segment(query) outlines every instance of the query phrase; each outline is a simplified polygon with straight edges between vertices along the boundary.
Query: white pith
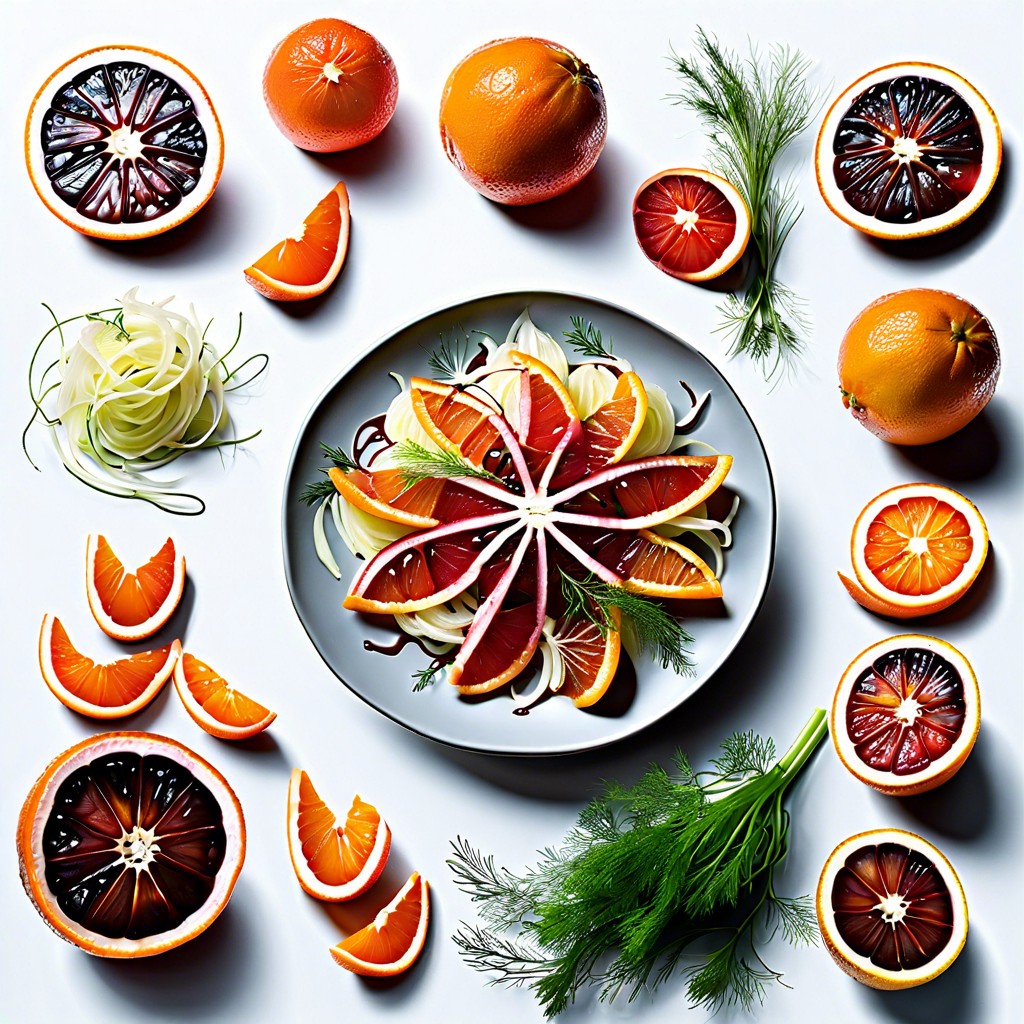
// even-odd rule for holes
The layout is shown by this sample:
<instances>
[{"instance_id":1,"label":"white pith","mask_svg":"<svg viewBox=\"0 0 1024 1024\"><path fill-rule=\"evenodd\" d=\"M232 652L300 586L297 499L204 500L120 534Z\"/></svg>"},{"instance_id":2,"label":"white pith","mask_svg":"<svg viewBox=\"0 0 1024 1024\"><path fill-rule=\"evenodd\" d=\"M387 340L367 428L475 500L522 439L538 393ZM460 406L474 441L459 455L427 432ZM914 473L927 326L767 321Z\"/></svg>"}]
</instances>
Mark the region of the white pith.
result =
<instances>
[{"instance_id":1,"label":"white pith","mask_svg":"<svg viewBox=\"0 0 1024 1024\"><path fill-rule=\"evenodd\" d=\"M79 945L85 940L89 945L81 947L96 955L124 958L154 955L174 947L202 932L220 913L230 895L243 863L245 854L245 828L241 808L232 789L220 773L191 750L174 740L148 733L128 732L102 734L84 743L56 769L40 793L29 836L24 836L19 828L19 851L27 865L31 864L34 880L32 896L49 923L67 939ZM225 856L212 890L203 905L174 929L140 940L107 937L91 931L67 916L46 887L42 835L57 790L66 778L80 767L111 753L125 751L168 756L186 768L211 791L221 810L225 837ZM126 834L133 846L136 841L145 842L143 829L139 835ZM112 848L112 854L123 855Z\"/></svg>"},{"instance_id":2,"label":"white pith","mask_svg":"<svg viewBox=\"0 0 1024 1024\"><path fill-rule=\"evenodd\" d=\"M816 144L816 169L819 188L826 203L837 216L851 226L874 236L896 240L925 236L953 227L966 219L988 195L997 176L1002 156L1001 132L990 105L970 83L951 70L937 65L915 62L891 64L877 69L855 81L834 101L823 120ZM902 74L925 77L944 84L957 91L976 114L983 145L982 164L974 190L944 214L926 218L905 226L889 224L856 211L847 201L834 179L832 146L838 125L856 99L875 84L897 78ZM895 149L896 155L905 162L915 158L908 143L921 150L913 140L903 139L902 151Z\"/></svg>"},{"instance_id":3,"label":"white pith","mask_svg":"<svg viewBox=\"0 0 1024 1024\"><path fill-rule=\"evenodd\" d=\"M95 236L119 240L139 239L159 234L188 219L210 199L217 185L224 159L223 138L219 120L205 89L189 70L169 56L141 47L125 46L104 46L89 50L63 65L49 76L30 109L26 126L26 154L29 172L36 190L43 202L53 213L76 229ZM195 115L202 125L206 136L207 152L198 184L166 215L146 222L110 224L85 217L57 197L44 170L42 148L39 142L43 122L51 98L58 87L88 68L125 59L143 64L172 78L188 92L193 102ZM123 145L132 156L140 145L133 133L125 131L120 135L114 145Z\"/></svg>"},{"instance_id":4,"label":"white pith","mask_svg":"<svg viewBox=\"0 0 1024 1024\"><path fill-rule=\"evenodd\" d=\"M828 943L850 964L866 975L876 978L896 978L904 988L924 983L943 971L955 960L966 940L968 928L968 909L962 886L952 865L940 851L920 836L898 829L880 829L852 836L839 844L827 860L818 883L816 902L820 927ZM930 861L943 880L949 892L953 909L953 927L947 944L931 961L917 968L895 972L885 971L873 964L870 959L857 953L846 943L835 924L831 895L836 877L850 855L864 847L884 844L893 843L920 854ZM888 915L888 922L894 927L905 915L905 902L900 893L886 893L876 908Z\"/></svg>"},{"instance_id":5,"label":"white pith","mask_svg":"<svg viewBox=\"0 0 1024 1024\"><path fill-rule=\"evenodd\" d=\"M870 785L891 791L902 786L915 787L943 773L962 753L965 744L972 746L980 726L981 706L977 677L964 655L952 645L933 637L917 634L901 634L878 642L860 653L843 673L833 701L830 716L830 732L841 761L848 767L855 767L857 776ZM964 720L959 737L942 756L934 760L928 768L910 775L897 776L890 772L872 768L861 760L849 735L846 722L846 710L856 679L877 660L890 651L902 648L919 648L935 653L951 663L962 679L964 699ZM911 698L903 701L894 716L909 727L920 713L920 704Z\"/></svg>"}]
</instances>

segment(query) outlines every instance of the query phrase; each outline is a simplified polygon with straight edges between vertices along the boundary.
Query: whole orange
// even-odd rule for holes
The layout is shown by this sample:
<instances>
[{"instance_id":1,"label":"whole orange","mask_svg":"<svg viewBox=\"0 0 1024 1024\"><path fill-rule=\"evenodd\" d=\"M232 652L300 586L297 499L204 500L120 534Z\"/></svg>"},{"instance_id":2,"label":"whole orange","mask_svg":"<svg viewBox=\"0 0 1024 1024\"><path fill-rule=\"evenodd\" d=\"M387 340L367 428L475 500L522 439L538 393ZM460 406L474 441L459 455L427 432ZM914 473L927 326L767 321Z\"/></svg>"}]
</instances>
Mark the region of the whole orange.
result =
<instances>
[{"instance_id":1,"label":"whole orange","mask_svg":"<svg viewBox=\"0 0 1024 1024\"><path fill-rule=\"evenodd\" d=\"M296 146L314 152L335 152L360 146L377 136L391 119L397 102L398 76L390 54L373 35L337 18L321 18L307 23L294 30L275 47L265 68L263 82L265 102L278 128Z\"/></svg>"},{"instance_id":2,"label":"whole orange","mask_svg":"<svg viewBox=\"0 0 1024 1024\"><path fill-rule=\"evenodd\" d=\"M1000 369L1000 355L996 337L986 317L967 301L948 292L921 288L884 295L864 309L848 328L839 350L838 367L843 403L860 423L883 440L900 445L926 444L948 437L969 423L986 405L994 393Z\"/></svg>"},{"instance_id":3,"label":"whole orange","mask_svg":"<svg viewBox=\"0 0 1024 1024\"><path fill-rule=\"evenodd\" d=\"M607 112L602 86L587 64L566 48L544 39L519 37L494 41L471 52L451 72L444 88L440 111L440 134L449 159L474 189L491 199L507 205L524 205L550 199L567 191L593 169L604 145L607 129Z\"/></svg>"}]
</instances>

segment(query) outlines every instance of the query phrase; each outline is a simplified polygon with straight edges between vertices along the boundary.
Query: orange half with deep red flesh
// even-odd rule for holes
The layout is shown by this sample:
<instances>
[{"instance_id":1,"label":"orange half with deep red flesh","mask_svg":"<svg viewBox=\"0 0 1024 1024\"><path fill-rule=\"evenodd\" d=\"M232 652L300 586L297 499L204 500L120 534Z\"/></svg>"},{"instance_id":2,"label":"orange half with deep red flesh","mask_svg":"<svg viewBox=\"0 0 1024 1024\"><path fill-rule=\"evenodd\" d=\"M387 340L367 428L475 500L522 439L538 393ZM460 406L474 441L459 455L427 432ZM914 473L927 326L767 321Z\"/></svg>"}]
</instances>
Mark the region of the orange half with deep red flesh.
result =
<instances>
[{"instance_id":1,"label":"orange half with deep red flesh","mask_svg":"<svg viewBox=\"0 0 1024 1024\"><path fill-rule=\"evenodd\" d=\"M743 255L750 237L750 214L743 197L730 182L708 171L688 168L661 171L643 183L635 195L633 207L633 223L638 243L649 260L666 274L686 281L699 282L716 278L730 269Z\"/></svg>"}]
</instances>

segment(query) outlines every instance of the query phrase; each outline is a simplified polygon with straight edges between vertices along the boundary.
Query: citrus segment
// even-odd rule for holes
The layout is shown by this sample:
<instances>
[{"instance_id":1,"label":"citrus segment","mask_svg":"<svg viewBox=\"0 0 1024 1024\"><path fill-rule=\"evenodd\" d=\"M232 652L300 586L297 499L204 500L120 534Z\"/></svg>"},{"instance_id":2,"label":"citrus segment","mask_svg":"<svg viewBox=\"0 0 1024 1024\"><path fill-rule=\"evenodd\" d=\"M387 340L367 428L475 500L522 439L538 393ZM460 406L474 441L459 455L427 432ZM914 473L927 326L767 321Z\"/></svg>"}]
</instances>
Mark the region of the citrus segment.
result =
<instances>
[{"instance_id":1,"label":"citrus segment","mask_svg":"<svg viewBox=\"0 0 1024 1024\"><path fill-rule=\"evenodd\" d=\"M430 917L429 884L415 871L389 904L379 912L373 922L330 949L336 963L357 974L374 977L393 976L407 970L417 959L424 945Z\"/></svg>"},{"instance_id":2,"label":"citrus segment","mask_svg":"<svg viewBox=\"0 0 1024 1024\"><path fill-rule=\"evenodd\" d=\"M165 54L137 46L105 46L81 53L54 72L36 94L28 115L25 143L26 159L34 188L51 212L79 232L112 240L140 239L164 232L188 219L207 202L217 185L223 162L223 139L217 115L201 83L184 66Z\"/></svg>"},{"instance_id":3,"label":"citrus segment","mask_svg":"<svg viewBox=\"0 0 1024 1024\"><path fill-rule=\"evenodd\" d=\"M114 719L132 714L146 706L157 695L171 675L181 651L179 640L159 649L139 653L105 664L99 664L76 649L59 619L47 613L43 619L39 641L39 662L43 677L50 690L65 706L88 717L100 719Z\"/></svg>"},{"instance_id":4,"label":"citrus segment","mask_svg":"<svg viewBox=\"0 0 1024 1024\"><path fill-rule=\"evenodd\" d=\"M621 653L620 614L617 608L610 611L613 627L602 629L592 618L580 613L564 615L558 622L554 632L546 641L556 648L564 666L564 680L556 693L568 697L579 708L591 707L606 693L616 673ZM593 609L596 616L600 614L597 609Z\"/></svg>"},{"instance_id":5,"label":"citrus segment","mask_svg":"<svg viewBox=\"0 0 1024 1024\"><path fill-rule=\"evenodd\" d=\"M980 724L980 698L976 676L966 658L951 645L932 637L904 634L881 641L859 654L842 676L832 704L831 733L839 757L852 774L877 790L894 795L912 795L930 790L948 780L962 765L974 744Z\"/></svg>"},{"instance_id":6,"label":"citrus segment","mask_svg":"<svg viewBox=\"0 0 1024 1024\"><path fill-rule=\"evenodd\" d=\"M386 865L391 843L391 831L374 806L355 796L344 823L339 824L338 818L319 796L306 772L295 768L290 776L287 821L289 850L294 870L302 888L310 895L325 901L337 902L355 898L375 883Z\"/></svg>"},{"instance_id":7,"label":"citrus segment","mask_svg":"<svg viewBox=\"0 0 1024 1024\"><path fill-rule=\"evenodd\" d=\"M246 280L260 293L274 301L298 301L318 296L328 289L338 276L346 258L350 227L349 197L345 185L340 181L312 210L295 234L282 240L244 271Z\"/></svg>"},{"instance_id":8,"label":"citrus segment","mask_svg":"<svg viewBox=\"0 0 1024 1024\"><path fill-rule=\"evenodd\" d=\"M421 425L435 443L443 449L457 452L475 467L481 467L488 454L503 443L501 433L493 421L496 409L481 400L462 391L452 385L441 384L425 378L413 377L410 382L410 392L414 414Z\"/></svg>"},{"instance_id":9,"label":"citrus segment","mask_svg":"<svg viewBox=\"0 0 1024 1024\"><path fill-rule=\"evenodd\" d=\"M819 925L826 947L841 969L864 984L878 989L901 989L920 985L935 978L953 963L965 943L968 926L967 904L960 881L946 858L931 844L917 835L896 829L883 829L854 836L841 843L827 859L818 884L816 903Z\"/></svg>"},{"instance_id":10,"label":"citrus segment","mask_svg":"<svg viewBox=\"0 0 1024 1024\"><path fill-rule=\"evenodd\" d=\"M930 614L950 605L965 594L981 570L988 551L988 533L983 519L973 504L960 493L939 485L916 483L890 489L869 502L856 521L851 542L854 573L861 588L882 605L899 610L886 613L903 617Z\"/></svg>"},{"instance_id":11,"label":"citrus segment","mask_svg":"<svg viewBox=\"0 0 1024 1024\"><path fill-rule=\"evenodd\" d=\"M743 197L729 181L707 171L686 168L663 171L644 182L635 195L633 207L634 228L639 245L649 260L665 273L682 280L697 282L713 279L728 271L742 256L750 237L750 215Z\"/></svg>"},{"instance_id":12,"label":"citrus segment","mask_svg":"<svg viewBox=\"0 0 1024 1024\"><path fill-rule=\"evenodd\" d=\"M190 717L207 732L221 739L236 740L249 738L265 730L276 719L276 714L232 687L207 665L189 653L184 653L175 664L173 675L176 690Z\"/></svg>"},{"instance_id":13,"label":"citrus segment","mask_svg":"<svg viewBox=\"0 0 1024 1024\"><path fill-rule=\"evenodd\" d=\"M444 86L439 117L441 139L449 160L472 187L495 202L517 206L540 202L562 194L582 180L595 165L605 143L607 120L605 98L600 82L589 66L568 49L539 38L509 38L493 41L471 52L453 69Z\"/></svg>"},{"instance_id":14,"label":"citrus segment","mask_svg":"<svg viewBox=\"0 0 1024 1024\"><path fill-rule=\"evenodd\" d=\"M819 188L830 209L849 224L876 237L899 239L933 234L961 223L976 210L992 188L1001 164L1001 133L993 111L978 91L957 73L935 65L913 62L884 66L861 77L837 98L825 118L816 144L816 166Z\"/></svg>"},{"instance_id":15,"label":"citrus segment","mask_svg":"<svg viewBox=\"0 0 1024 1024\"><path fill-rule=\"evenodd\" d=\"M157 553L134 573L128 572L103 535L90 535L87 542L86 567L86 588L89 605L96 622L105 633L118 640L133 641L144 639L157 631L168 621L181 599L185 582L185 557L177 552L174 541L169 538Z\"/></svg>"},{"instance_id":16,"label":"citrus segment","mask_svg":"<svg viewBox=\"0 0 1024 1024\"><path fill-rule=\"evenodd\" d=\"M18 821L18 850L24 887L47 923L65 939L96 955L116 957L149 956L177 946L203 932L225 907L245 856L245 829L240 804L224 778L204 760L178 742L146 733L109 733L84 740L55 759L32 787Z\"/></svg>"},{"instance_id":17,"label":"citrus segment","mask_svg":"<svg viewBox=\"0 0 1024 1024\"><path fill-rule=\"evenodd\" d=\"M337 18L319 18L297 27L276 46L265 67L263 79L264 98L273 121L288 140L300 148L315 152L337 152L360 146L377 136L390 121L397 103L398 77L391 55L372 34Z\"/></svg>"}]
</instances>

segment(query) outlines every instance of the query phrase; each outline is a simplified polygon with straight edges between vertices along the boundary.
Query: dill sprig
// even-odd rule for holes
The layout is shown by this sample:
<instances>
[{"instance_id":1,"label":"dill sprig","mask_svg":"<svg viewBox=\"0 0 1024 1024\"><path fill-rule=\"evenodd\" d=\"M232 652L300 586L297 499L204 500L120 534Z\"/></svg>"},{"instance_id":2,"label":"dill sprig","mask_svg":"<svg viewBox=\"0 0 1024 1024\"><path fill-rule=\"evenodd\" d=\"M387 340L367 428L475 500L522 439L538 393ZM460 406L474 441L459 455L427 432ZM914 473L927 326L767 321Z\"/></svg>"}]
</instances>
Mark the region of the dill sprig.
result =
<instances>
[{"instance_id":1,"label":"dill sprig","mask_svg":"<svg viewBox=\"0 0 1024 1024\"><path fill-rule=\"evenodd\" d=\"M601 332L590 322L581 316L570 316L572 330L563 332L564 336L571 347L580 354L596 358L612 358L612 338L608 339L606 346Z\"/></svg>"},{"instance_id":2,"label":"dill sprig","mask_svg":"<svg viewBox=\"0 0 1024 1024\"><path fill-rule=\"evenodd\" d=\"M686 648L693 640L676 617L670 614L661 603L608 583L590 573L580 581L560 568L562 593L567 603L567 614L581 615L593 622L604 632L615 627L610 614L612 609L617 609L628 619L640 653L650 652L664 669L671 667L677 674L691 674L694 666L687 656Z\"/></svg>"},{"instance_id":3,"label":"dill sprig","mask_svg":"<svg viewBox=\"0 0 1024 1024\"><path fill-rule=\"evenodd\" d=\"M336 494L337 490L330 479L319 479L305 485L298 499L310 507L321 500ZM334 467L347 472L358 468L354 460L341 447L333 447L324 442L320 442L323 457L329 460ZM324 474L329 473L329 468L322 468L318 471Z\"/></svg>"},{"instance_id":4,"label":"dill sprig","mask_svg":"<svg viewBox=\"0 0 1024 1024\"><path fill-rule=\"evenodd\" d=\"M501 486L502 482L495 474L473 465L464 459L459 453L447 450L432 451L417 442L407 439L395 445L391 451L391 455L398 467L406 489L425 479L436 478L464 478L471 477L490 481Z\"/></svg>"},{"instance_id":5,"label":"dill sprig","mask_svg":"<svg viewBox=\"0 0 1024 1024\"><path fill-rule=\"evenodd\" d=\"M529 986L551 1018L566 1008L584 985L597 985L603 1001L627 991L629 999L682 973L692 1005L714 1011L725 1005L751 1006L763 1000L768 985L782 977L763 962L759 947L778 935L794 944L816 942L815 914L809 898L779 897L774 888L774 871L788 853L790 818L782 803L786 792L827 732L826 711L817 708L786 755L776 762L773 743L748 732L729 736L709 770L695 773L682 753L676 755L674 773L654 764L632 787L611 784L581 814L558 848L542 850L538 864L518 875L496 864L459 836L452 844L451 867L456 885L472 897L485 926L462 924L453 937L466 964L492 975L492 983Z\"/></svg>"},{"instance_id":6,"label":"dill sprig","mask_svg":"<svg viewBox=\"0 0 1024 1024\"><path fill-rule=\"evenodd\" d=\"M413 692L420 692L425 689L434 684L442 666L432 662L425 667L415 670L412 675L413 683Z\"/></svg>"},{"instance_id":7,"label":"dill sprig","mask_svg":"<svg viewBox=\"0 0 1024 1024\"><path fill-rule=\"evenodd\" d=\"M469 334L454 328L449 336L441 335L437 347L432 350L427 359L428 364L440 380L457 380L463 375L470 360L470 339Z\"/></svg>"},{"instance_id":8,"label":"dill sprig","mask_svg":"<svg viewBox=\"0 0 1024 1024\"><path fill-rule=\"evenodd\" d=\"M782 247L802 212L792 182L782 182L774 176L775 163L791 142L807 128L819 97L805 81L811 62L799 53L779 44L761 53L752 45L747 58L719 46L717 41L698 28L695 57L687 58L673 54L672 63L683 87L674 100L694 111L709 133L711 166L739 189L750 211L753 261L743 295L731 294L721 309L724 319L720 329L733 338L729 354L748 353L762 366L767 380L802 348L809 326L800 298L775 278Z\"/></svg>"}]
</instances>

